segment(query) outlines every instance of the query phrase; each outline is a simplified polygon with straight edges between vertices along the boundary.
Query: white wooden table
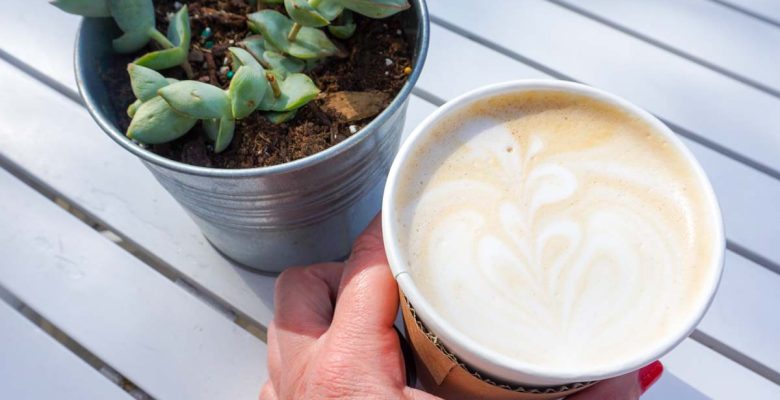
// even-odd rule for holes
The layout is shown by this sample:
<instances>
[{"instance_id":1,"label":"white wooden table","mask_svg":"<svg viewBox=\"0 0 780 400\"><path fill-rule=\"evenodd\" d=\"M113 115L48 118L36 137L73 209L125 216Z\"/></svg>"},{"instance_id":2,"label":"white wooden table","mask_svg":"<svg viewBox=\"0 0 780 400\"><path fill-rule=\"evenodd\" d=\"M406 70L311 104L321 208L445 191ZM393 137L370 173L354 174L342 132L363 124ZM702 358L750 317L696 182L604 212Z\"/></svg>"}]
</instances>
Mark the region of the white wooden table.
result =
<instances>
[{"instance_id":1,"label":"white wooden table","mask_svg":"<svg viewBox=\"0 0 780 400\"><path fill-rule=\"evenodd\" d=\"M0 398L15 399L255 399L266 376L265 328L272 316L273 278L253 274L228 263L205 241L191 220L136 159L113 143L93 122L80 103L72 71L72 49L79 18L62 13L42 0L0 0L0 231ZM708 172L722 205L729 240L724 279L713 306L694 334L664 359L668 371L645 397L653 399L780 399L780 38L780 0L545 0L428 0L433 19L430 54L409 108L407 131L448 98L485 84L519 78L555 78L579 81L614 92L655 113L681 135Z\"/></svg>"}]
</instances>

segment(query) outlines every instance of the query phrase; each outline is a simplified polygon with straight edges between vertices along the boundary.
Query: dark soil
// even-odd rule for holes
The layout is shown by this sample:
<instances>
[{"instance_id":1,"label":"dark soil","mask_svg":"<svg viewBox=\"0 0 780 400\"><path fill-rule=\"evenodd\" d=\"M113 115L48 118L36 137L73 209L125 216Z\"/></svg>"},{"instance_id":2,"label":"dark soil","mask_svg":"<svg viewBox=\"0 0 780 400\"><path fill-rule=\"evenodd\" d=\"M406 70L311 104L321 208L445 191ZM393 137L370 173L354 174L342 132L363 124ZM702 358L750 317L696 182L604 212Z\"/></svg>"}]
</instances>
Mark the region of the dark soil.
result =
<instances>
[{"instance_id":1,"label":"dark soil","mask_svg":"<svg viewBox=\"0 0 780 400\"><path fill-rule=\"evenodd\" d=\"M283 124L273 125L257 111L244 120L237 121L234 139L226 151L218 154L214 153L199 124L183 137L168 144L151 146L151 150L165 157L193 165L221 168L246 168L275 165L299 159L326 149L342 141L371 121L372 117L352 122L342 122L322 110L318 99L301 108L293 119ZM411 47L404 37L398 16L376 20L355 15L357 30L349 40L331 39L345 50L345 57L331 57L307 72L324 95L342 91L381 91L394 98L407 79L406 67L411 67ZM197 0L188 2L192 35L190 58L195 79L225 88L230 84L222 65L231 66L227 49L253 33L246 26L245 15L254 11L245 0ZM125 65L139 56L155 48L151 45L145 50L133 55L116 55L108 69L102 75L108 86L121 130L126 130L130 121L125 109L135 100L130 87ZM175 11L174 1L158 1L156 3L158 29L165 33L167 28L167 13ZM165 76L186 79L183 71L179 67L161 71ZM213 34L205 39L201 33L208 26Z\"/></svg>"}]
</instances>

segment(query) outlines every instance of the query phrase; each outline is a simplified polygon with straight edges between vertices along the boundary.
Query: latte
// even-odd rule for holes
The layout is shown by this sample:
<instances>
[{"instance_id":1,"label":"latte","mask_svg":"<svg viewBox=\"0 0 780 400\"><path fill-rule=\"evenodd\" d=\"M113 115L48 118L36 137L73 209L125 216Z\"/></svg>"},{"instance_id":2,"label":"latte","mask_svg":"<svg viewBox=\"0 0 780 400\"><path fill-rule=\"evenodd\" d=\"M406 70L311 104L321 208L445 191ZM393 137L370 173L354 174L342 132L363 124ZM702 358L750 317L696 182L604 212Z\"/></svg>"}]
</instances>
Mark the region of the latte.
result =
<instances>
[{"instance_id":1,"label":"latte","mask_svg":"<svg viewBox=\"0 0 780 400\"><path fill-rule=\"evenodd\" d=\"M689 159L663 135L645 121L610 104L586 96L554 90L539 90L485 98L439 121L410 152L397 176L396 191L389 205L395 227L393 236L407 269L420 293L440 317L462 334L492 352L548 370L585 371L612 371L627 360L639 359L685 329L712 285L713 264L718 264L716 206Z\"/></svg>"}]
</instances>

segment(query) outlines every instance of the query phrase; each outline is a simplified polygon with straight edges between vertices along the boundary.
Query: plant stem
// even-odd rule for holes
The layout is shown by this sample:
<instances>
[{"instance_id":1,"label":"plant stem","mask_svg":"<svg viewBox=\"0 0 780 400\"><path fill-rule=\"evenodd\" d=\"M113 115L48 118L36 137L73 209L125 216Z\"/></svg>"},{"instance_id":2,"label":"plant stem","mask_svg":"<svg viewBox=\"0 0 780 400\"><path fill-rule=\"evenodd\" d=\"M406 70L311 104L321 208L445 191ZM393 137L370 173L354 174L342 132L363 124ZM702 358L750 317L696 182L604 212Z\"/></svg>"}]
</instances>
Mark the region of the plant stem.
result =
<instances>
[{"instance_id":1,"label":"plant stem","mask_svg":"<svg viewBox=\"0 0 780 400\"><path fill-rule=\"evenodd\" d=\"M281 96L281 91L275 77L272 73L271 73L266 72L266 77L268 81L271 86L274 96L275 97L277 98Z\"/></svg>"},{"instance_id":2,"label":"plant stem","mask_svg":"<svg viewBox=\"0 0 780 400\"><path fill-rule=\"evenodd\" d=\"M296 38L298 33L302 27L298 22L294 23L288 35L288 39L290 42L294 42Z\"/></svg>"},{"instance_id":3,"label":"plant stem","mask_svg":"<svg viewBox=\"0 0 780 400\"><path fill-rule=\"evenodd\" d=\"M184 71L188 79L192 79L194 77L194 73L190 64L188 60L186 60L181 64L180 65L181 67Z\"/></svg>"},{"instance_id":4,"label":"plant stem","mask_svg":"<svg viewBox=\"0 0 780 400\"><path fill-rule=\"evenodd\" d=\"M150 28L149 33L150 37L158 43L164 48L172 48L176 47L169 40L169 39L155 28Z\"/></svg>"}]
</instances>

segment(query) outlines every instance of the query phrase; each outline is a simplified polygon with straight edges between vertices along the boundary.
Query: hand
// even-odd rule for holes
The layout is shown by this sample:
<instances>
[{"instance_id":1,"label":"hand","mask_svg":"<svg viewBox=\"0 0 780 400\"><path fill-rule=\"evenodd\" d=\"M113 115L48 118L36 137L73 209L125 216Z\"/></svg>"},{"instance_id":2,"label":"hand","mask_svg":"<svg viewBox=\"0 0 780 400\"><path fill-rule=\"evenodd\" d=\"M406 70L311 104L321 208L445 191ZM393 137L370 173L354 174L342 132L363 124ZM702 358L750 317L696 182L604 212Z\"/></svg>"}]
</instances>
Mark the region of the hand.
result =
<instances>
[{"instance_id":1,"label":"hand","mask_svg":"<svg viewBox=\"0 0 780 400\"><path fill-rule=\"evenodd\" d=\"M433 400L439 398L405 385L405 369L398 336L393 327L399 303L397 286L389 268L383 245L379 218L376 218L356 242L349 260L343 263L327 263L286 270L277 280L275 294L275 316L268 329L268 349L269 381L264 385L260 398L264 400L313 399L392 399ZM660 376L662 368L658 362L641 370L602 382L567 399L574 400L635 399Z\"/></svg>"}]
</instances>

